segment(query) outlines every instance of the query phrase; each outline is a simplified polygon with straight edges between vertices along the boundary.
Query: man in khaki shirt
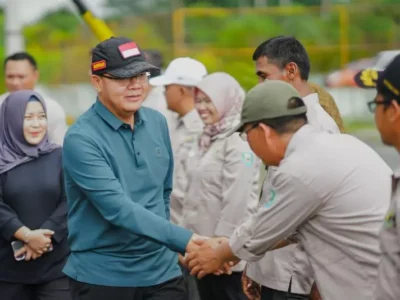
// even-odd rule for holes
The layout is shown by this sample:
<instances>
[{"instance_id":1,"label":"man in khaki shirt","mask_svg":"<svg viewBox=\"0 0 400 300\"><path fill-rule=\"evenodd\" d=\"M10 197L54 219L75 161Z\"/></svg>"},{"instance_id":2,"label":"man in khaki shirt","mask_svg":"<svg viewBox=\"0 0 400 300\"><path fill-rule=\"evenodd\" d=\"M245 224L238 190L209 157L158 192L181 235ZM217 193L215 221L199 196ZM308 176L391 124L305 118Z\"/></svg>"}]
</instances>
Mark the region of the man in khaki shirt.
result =
<instances>
[{"instance_id":1,"label":"man in khaki shirt","mask_svg":"<svg viewBox=\"0 0 400 300\"><path fill-rule=\"evenodd\" d=\"M384 71L368 70L364 70L356 76L356 81L360 87L376 87L377 93L376 98L368 103L370 111L375 114L375 121L383 142L387 145L394 146L400 153L400 54L388 65ZM393 178L392 195L390 206L385 218L380 235L380 242L382 254L379 269L378 281L375 300L396 300L400 299L400 227L399 223L400 217L400 168L394 174Z\"/></svg>"},{"instance_id":2,"label":"man in khaki shirt","mask_svg":"<svg viewBox=\"0 0 400 300\"><path fill-rule=\"evenodd\" d=\"M206 241L199 241L201 248L187 255L192 274L202 276L220 267L222 263L239 259L249 261L255 261L261 259L267 251L273 250L286 239L286 243L297 242L304 250L310 263L313 275L323 300L361 299L373 299L380 255L378 236L382 220L388 208L390 196L391 170L379 156L368 146L352 136L341 134L331 134L322 132L307 124L306 107L297 91L291 86L280 81L268 81L257 86L248 93L242 109L242 121L238 129L248 141L252 149L263 161L266 165L280 166L270 186L263 195L266 200L257 213L236 229L234 235L227 241L211 239ZM263 288L262 299L266 299Z\"/></svg>"}]
</instances>

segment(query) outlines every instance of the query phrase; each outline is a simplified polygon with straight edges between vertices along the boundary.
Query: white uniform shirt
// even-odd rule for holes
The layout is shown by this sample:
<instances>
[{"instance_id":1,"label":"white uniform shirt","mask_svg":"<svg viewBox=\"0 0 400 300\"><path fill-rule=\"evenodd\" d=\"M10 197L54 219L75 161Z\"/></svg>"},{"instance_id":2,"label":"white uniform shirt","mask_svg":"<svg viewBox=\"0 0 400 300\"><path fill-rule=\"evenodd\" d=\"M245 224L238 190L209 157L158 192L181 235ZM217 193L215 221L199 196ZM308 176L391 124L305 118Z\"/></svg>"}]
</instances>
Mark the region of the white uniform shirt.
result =
<instances>
[{"instance_id":1,"label":"white uniform shirt","mask_svg":"<svg viewBox=\"0 0 400 300\"><path fill-rule=\"evenodd\" d=\"M385 218L382 230L380 234L380 242L382 254L381 261L379 267L376 300L396 300L400 299L400 226L399 222L400 218L400 169L397 169L393 177L392 197L390 206Z\"/></svg>"},{"instance_id":2,"label":"white uniform shirt","mask_svg":"<svg viewBox=\"0 0 400 300\"><path fill-rule=\"evenodd\" d=\"M236 230L229 243L234 254L242 260L255 261L260 259L279 242L297 231L299 246L303 247L311 266L317 286L323 300L373 300L374 296L381 252L379 248L379 232L390 201L391 170L377 153L356 138L343 134L330 134L316 130L310 125L305 125L294 134L268 190L263 195L265 204L243 224Z\"/></svg>"},{"instance_id":3,"label":"white uniform shirt","mask_svg":"<svg viewBox=\"0 0 400 300\"><path fill-rule=\"evenodd\" d=\"M246 271L247 276L256 282L269 288L286 292L289 288L290 280L291 282L291 292L298 294L309 294L314 280L312 271L305 253L296 245L291 245L280 249L266 253L265 257L259 261L248 264ZM307 116L309 124L318 130L330 133L341 133L335 122L322 107L319 102L318 94L314 93L302 98L307 108ZM275 167L270 167L263 187L263 195L270 187L270 183L277 168Z\"/></svg>"},{"instance_id":4,"label":"white uniform shirt","mask_svg":"<svg viewBox=\"0 0 400 300\"><path fill-rule=\"evenodd\" d=\"M194 148L194 145L197 141L199 136L203 130L204 124L198 114L197 110L194 109L181 118L175 121L175 126L170 129L171 138L174 157L174 171L173 190L170 197L170 215L171 221L175 224L179 224L182 217L183 200L184 201L188 183L188 178L186 162L191 153L190 151Z\"/></svg>"},{"instance_id":5,"label":"white uniform shirt","mask_svg":"<svg viewBox=\"0 0 400 300\"><path fill-rule=\"evenodd\" d=\"M62 106L56 101L46 96L39 92L43 99L45 103L47 110L48 133L49 141L62 146L63 142L67 129L66 118L66 114ZM1 105L10 93L6 93L0 96L0 103Z\"/></svg>"},{"instance_id":6,"label":"white uniform shirt","mask_svg":"<svg viewBox=\"0 0 400 300\"><path fill-rule=\"evenodd\" d=\"M319 98L317 92L303 97L303 100L307 108L307 113L308 123L313 126L313 127L329 133L341 133L337 125L330 115L323 109L319 102Z\"/></svg>"}]
</instances>

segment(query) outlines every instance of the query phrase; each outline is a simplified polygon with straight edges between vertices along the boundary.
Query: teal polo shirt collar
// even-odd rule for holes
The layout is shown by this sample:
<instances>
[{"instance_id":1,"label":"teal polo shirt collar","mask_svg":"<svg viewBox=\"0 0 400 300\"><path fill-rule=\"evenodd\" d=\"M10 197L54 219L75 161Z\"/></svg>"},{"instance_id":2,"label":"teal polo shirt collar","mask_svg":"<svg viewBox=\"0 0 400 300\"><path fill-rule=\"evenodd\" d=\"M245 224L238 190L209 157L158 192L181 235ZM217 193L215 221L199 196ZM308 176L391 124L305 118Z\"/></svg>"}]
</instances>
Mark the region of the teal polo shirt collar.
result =
<instances>
[{"instance_id":1,"label":"teal polo shirt collar","mask_svg":"<svg viewBox=\"0 0 400 300\"><path fill-rule=\"evenodd\" d=\"M102 103L97 99L95 104L94 105L94 109L97 114L107 123L115 130L118 130L124 123L119 119ZM135 114L135 125L139 125L140 126L143 122L147 122L147 119L144 113L141 113L139 109Z\"/></svg>"}]
</instances>

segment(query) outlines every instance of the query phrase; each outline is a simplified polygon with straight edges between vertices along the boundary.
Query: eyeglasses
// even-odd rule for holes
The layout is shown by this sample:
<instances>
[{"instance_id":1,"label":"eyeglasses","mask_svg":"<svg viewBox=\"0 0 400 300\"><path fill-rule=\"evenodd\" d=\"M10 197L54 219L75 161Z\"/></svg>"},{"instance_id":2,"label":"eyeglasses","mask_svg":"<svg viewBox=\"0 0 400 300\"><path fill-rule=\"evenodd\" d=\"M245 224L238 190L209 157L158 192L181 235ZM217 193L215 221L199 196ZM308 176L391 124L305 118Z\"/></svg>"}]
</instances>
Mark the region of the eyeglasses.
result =
<instances>
[{"instance_id":1,"label":"eyeglasses","mask_svg":"<svg viewBox=\"0 0 400 300\"><path fill-rule=\"evenodd\" d=\"M393 100L388 100L378 101L375 99L373 100L368 102L367 104L369 109L371 113L375 113L376 109L378 105L389 105L392 101Z\"/></svg>"},{"instance_id":2,"label":"eyeglasses","mask_svg":"<svg viewBox=\"0 0 400 300\"><path fill-rule=\"evenodd\" d=\"M239 134L243 141L248 141L248 133L253 129L254 129L259 126L259 123L254 123L256 124L253 124L247 129L243 131Z\"/></svg>"},{"instance_id":3,"label":"eyeglasses","mask_svg":"<svg viewBox=\"0 0 400 300\"><path fill-rule=\"evenodd\" d=\"M128 78L120 78L108 75L109 74L102 74L98 76L103 77L114 81L119 83L119 85L124 86L131 84L132 82L136 82L140 84L145 83L147 83L150 76L150 73L148 72L144 72Z\"/></svg>"}]
</instances>

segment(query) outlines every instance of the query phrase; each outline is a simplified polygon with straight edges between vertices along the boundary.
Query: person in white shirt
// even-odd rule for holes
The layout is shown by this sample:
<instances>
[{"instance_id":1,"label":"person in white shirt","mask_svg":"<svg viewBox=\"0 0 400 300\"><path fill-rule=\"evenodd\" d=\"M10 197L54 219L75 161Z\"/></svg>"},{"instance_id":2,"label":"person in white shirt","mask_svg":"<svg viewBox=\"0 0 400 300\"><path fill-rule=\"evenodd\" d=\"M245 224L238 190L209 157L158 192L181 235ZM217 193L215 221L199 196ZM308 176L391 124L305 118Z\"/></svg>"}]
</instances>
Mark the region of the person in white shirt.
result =
<instances>
[{"instance_id":1,"label":"person in white shirt","mask_svg":"<svg viewBox=\"0 0 400 300\"><path fill-rule=\"evenodd\" d=\"M174 186L170 202L171 221L176 224L180 223L182 211L182 206L187 186L186 161L193 144L202 131L204 125L195 108L193 90L195 85L200 82L207 73L205 66L199 61L186 57L181 57L173 60L168 66L164 74L150 79L150 84L157 87L164 87L166 100L168 109L178 115L174 122L174 126L170 126L170 133L175 162L174 177Z\"/></svg>"},{"instance_id":2,"label":"person in white shirt","mask_svg":"<svg viewBox=\"0 0 400 300\"><path fill-rule=\"evenodd\" d=\"M149 83L157 89L165 88L165 98L168 110L176 115L175 119L167 118L169 125L171 140L174 156L174 161L175 165L174 169L173 188L170 198L170 218L172 223L180 224L182 217L183 204L188 184L187 168L186 163L194 154L192 150L194 144L203 130L204 124L195 108L194 95L194 88L207 74L207 68L200 62L188 57L179 57L170 62L164 74L150 79ZM196 282L193 277L188 276L186 268L182 268L187 286L190 300L195 300L199 299Z\"/></svg>"},{"instance_id":3,"label":"person in white shirt","mask_svg":"<svg viewBox=\"0 0 400 300\"><path fill-rule=\"evenodd\" d=\"M0 96L0 105L8 97L9 93L20 90L34 90L37 82L38 82L40 74L38 69L36 60L29 54L25 52L19 52L10 56L5 59L4 66L5 84L8 92ZM56 101L42 94L47 110L49 140L55 144L62 145L67 128L66 121L66 115L62 106Z\"/></svg>"},{"instance_id":4,"label":"person in white shirt","mask_svg":"<svg viewBox=\"0 0 400 300\"><path fill-rule=\"evenodd\" d=\"M197 135L201 133L204 126L195 108L193 90L196 84L202 80L207 74L207 68L200 62L188 57L181 57L173 60L168 66L164 74L151 78L149 82L152 86L159 87L164 87L167 106L169 110L177 114L176 125L170 129L171 140L174 152L178 150L184 141L193 133Z\"/></svg>"},{"instance_id":5,"label":"person in white shirt","mask_svg":"<svg viewBox=\"0 0 400 300\"><path fill-rule=\"evenodd\" d=\"M256 64L256 73L260 83L269 80L279 80L289 83L298 91L306 106L308 123L315 129L330 133L340 133L339 127L327 112L320 106L318 94L314 92L307 81L309 76L310 68L309 56L301 43L293 37L279 36L261 43L256 49L253 55L253 59ZM262 260L247 265L245 276L243 276L243 286L246 291L246 285L255 287L248 289L247 293L257 294L256 282L265 287L265 294L269 294L265 300L274 299L308 299L314 279L312 272L305 253L294 244L274 251L267 252ZM263 190L273 181L278 167L269 167Z\"/></svg>"}]
</instances>

